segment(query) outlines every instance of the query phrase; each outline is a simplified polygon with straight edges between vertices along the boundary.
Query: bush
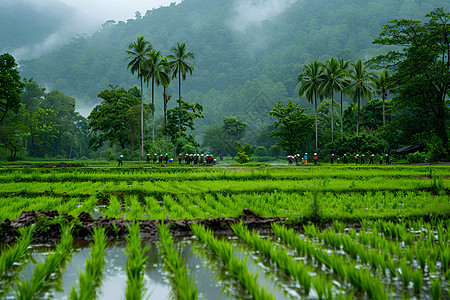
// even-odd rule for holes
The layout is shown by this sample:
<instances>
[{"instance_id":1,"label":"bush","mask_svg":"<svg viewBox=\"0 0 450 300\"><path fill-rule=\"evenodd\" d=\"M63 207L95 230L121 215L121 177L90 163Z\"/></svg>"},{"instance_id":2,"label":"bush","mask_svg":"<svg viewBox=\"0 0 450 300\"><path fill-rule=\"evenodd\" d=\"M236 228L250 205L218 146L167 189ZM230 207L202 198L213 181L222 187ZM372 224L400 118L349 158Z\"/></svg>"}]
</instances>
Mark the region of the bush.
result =
<instances>
[{"instance_id":1,"label":"bush","mask_svg":"<svg viewBox=\"0 0 450 300\"><path fill-rule=\"evenodd\" d=\"M268 156L255 156L254 159L258 162L268 162L274 159L272 158L274 157Z\"/></svg>"},{"instance_id":2,"label":"bush","mask_svg":"<svg viewBox=\"0 0 450 300\"><path fill-rule=\"evenodd\" d=\"M413 163L422 163L426 161L426 154L422 152L416 151L415 153L411 153L406 156L408 162Z\"/></svg>"},{"instance_id":3,"label":"bush","mask_svg":"<svg viewBox=\"0 0 450 300\"><path fill-rule=\"evenodd\" d=\"M268 154L268 152L264 146L259 146L255 149L254 154L256 156L261 156L259 157L267 156Z\"/></svg>"}]
</instances>

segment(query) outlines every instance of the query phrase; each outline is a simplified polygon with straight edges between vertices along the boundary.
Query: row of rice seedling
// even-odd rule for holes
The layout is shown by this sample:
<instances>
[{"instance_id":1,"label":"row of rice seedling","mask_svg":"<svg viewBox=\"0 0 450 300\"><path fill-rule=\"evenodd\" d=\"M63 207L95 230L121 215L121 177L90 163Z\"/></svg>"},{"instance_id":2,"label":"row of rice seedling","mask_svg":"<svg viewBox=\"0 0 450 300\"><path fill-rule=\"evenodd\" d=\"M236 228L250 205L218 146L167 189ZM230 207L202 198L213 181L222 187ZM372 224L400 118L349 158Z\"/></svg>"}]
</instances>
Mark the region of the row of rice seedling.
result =
<instances>
[{"instance_id":1,"label":"row of rice seedling","mask_svg":"<svg viewBox=\"0 0 450 300\"><path fill-rule=\"evenodd\" d=\"M343 258L334 253L329 254L316 247L308 241L301 240L293 230L277 224L273 222L272 227L274 234L284 242L296 249L299 254L302 255L313 258L333 270L339 278L348 282L357 290L361 292L366 292L368 297L372 299L386 299L388 298L383 285L379 276L372 276L367 269L358 269L354 263L348 262Z\"/></svg>"},{"instance_id":2,"label":"row of rice seedling","mask_svg":"<svg viewBox=\"0 0 450 300\"><path fill-rule=\"evenodd\" d=\"M81 273L81 268L78 279L77 288L73 284L69 299L74 300L97 299L97 294L102 282L103 274L103 270L105 266L105 251L107 244L106 239L105 228L93 228L93 242L90 243L90 259L87 258L85 262L85 273Z\"/></svg>"},{"instance_id":3,"label":"row of rice seedling","mask_svg":"<svg viewBox=\"0 0 450 300\"><path fill-rule=\"evenodd\" d=\"M234 277L239 280L253 298L257 300L262 299L275 299L270 293L266 292L264 288L259 286L256 280L256 276L249 272L246 265L247 258L243 260L238 259L234 254L233 247L225 241L220 241L214 237L213 233L209 229L205 229L201 224L192 224L191 229L196 236L205 243L214 254L220 257L230 274Z\"/></svg>"},{"instance_id":4,"label":"row of rice seedling","mask_svg":"<svg viewBox=\"0 0 450 300\"><path fill-rule=\"evenodd\" d=\"M34 267L34 271L30 279L18 279L14 292L16 299L32 299L37 297L43 293L48 289L52 288L52 283L60 284L60 281L53 280L51 279L61 275L61 269L69 259L72 252L72 245L73 241L72 234L72 227L63 227L61 230L61 238L54 251L48 255L44 262L37 263Z\"/></svg>"},{"instance_id":5,"label":"row of rice seedling","mask_svg":"<svg viewBox=\"0 0 450 300\"><path fill-rule=\"evenodd\" d=\"M279 248L272 242L268 239L263 239L256 233L251 234L247 227L242 224L241 222L232 225L233 231L243 240L258 251L262 255L270 259L276 263L278 267L299 282L303 289L305 294L308 295L311 287L311 281L312 279L307 270L302 262L296 262L286 251Z\"/></svg>"},{"instance_id":6,"label":"row of rice seedling","mask_svg":"<svg viewBox=\"0 0 450 300\"><path fill-rule=\"evenodd\" d=\"M18 239L14 245L10 246L6 245L5 249L2 249L0 259L0 278L4 276L7 271L16 263L20 261L25 257L27 253L28 247L30 245L35 227L34 225L27 227L19 228L20 239Z\"/></svg>"},{"instance_id":7,"label":"row of rice seedling","mask_svg":"<svg viewBox=\"0 0 450 300\"><path fill-rule=\"evenodd\" d=\"M167 227L163 223L159 223L158 230L160 238L160 242L162 246L164 255L164 262L168 269L170 270L173 287L172 293L175 299L185 300L198 299L198 294L199 288L194 286L193 279L188 275L189 269L185 265L180 253L175 250L174 247L173 240Z\"/></svg>"},{"instance_id":8,"label":"row of rice seedling","mask_svg":"<svg viewBox=\"0 0 450 300\"><path fill-rule=\"evenodd\" d=\"M313 178L318 179L326 177L351 179L357 176L362 176L366 179L380 177L396 179L401 178L430 178L434 176L449 177L450 173L447 168L438 166L430 167L397 166L393 167L357 167L348 166L342 167L300 168L247 168L241 169L193 168L177 167L161 168L157 167L147 168L68 168L51 169L51 172L44 173L39 169L28 169L6 168L0 171L0 182L55 182L118 181L126 179L134 181L179 181L188 180L192 181L207 180L226 180L230 181L239 180L272 180L281 179L300 180Z\"/></svg>"},{"instance_id":9,"label":"row of rice seedling","mask_svg":"<svg viewBox=\"0 0 450 300\"><path fill-rule=\"evenodd\" d=\"M128 228L128 237L126 238L127 246L124 251L128 258L126 266L127 282L125 293L125 298L128 300L143 299L147 291L144 287L144 277L145 263L148 257L144 254L149 250L150 246L141 247L140 228L139 223L132 223Z\"/></svg>"}]
</instances>

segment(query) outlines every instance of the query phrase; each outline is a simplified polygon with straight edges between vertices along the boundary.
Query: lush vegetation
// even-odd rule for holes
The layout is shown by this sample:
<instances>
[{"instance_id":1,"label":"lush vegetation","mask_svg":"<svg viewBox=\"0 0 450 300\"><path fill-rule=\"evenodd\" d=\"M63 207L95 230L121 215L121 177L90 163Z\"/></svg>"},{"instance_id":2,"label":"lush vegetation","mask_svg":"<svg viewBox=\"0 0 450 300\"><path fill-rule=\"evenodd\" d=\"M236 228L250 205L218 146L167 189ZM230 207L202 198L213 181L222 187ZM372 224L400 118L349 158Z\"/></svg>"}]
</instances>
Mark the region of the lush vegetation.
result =
<instances>
[{"instance_id":1,"label":"lush vegetation","mask_svg":"<svg viewBox=\"0 0 450 300\"><path fill-rule=\"evenodd\" d=\"M450 208L448 201L450 172L445 166L359 166L283 167L211 168L168 166L146 166L139 163L119 169L111 164L92 164L86 167L42 169L11 166L0 169L1 221L15 219L25 210L53 210L75 216L85 211L97 217L131 219L125 251L127 261L123 268L126 284L125 297L131 299L147 295L145 269L151 259L148 255L149 247L140 237L140 226L134 220L172 220L206 218L239 217L245 207L264 217L283 217L282 224L272 223L273 236L268 237L252 232L242 223L235 223L232 228L243 244L236 245L236 241L214 237L211 231L198 224L191 225L203 254L181 252L171 236L170 228L161 223L158 229L161 243L156 245L164 258L163 262L173 295L176 299L192 299L200 296L195 276L196 269L186 263L188 255L200 255L201 259L223 267L241 288L240 293L260 299L275 298L278 292L261 283L259 271L270 272L275 277L282 273L287 283L298 286L294 291L301 297L333 298L354 297L386 298L394 295L408 298L418 294L436 299L449 292L445 284L450 275L450 262L448 220ZM64 220L55 218L20 230L20 236L14 246L5 246L0 252L2 295L11 294L14 289L17 297L26 298L30 290L37 294L59 290L64 268L71 259L72 247L71 231L77 230L76 226L68 226ZM70 299L85 299L86 295L93 297L101 292L104 279L106 242L104 228L93 229L90 256L86 259L84 271L79 270L78 282L73 284L70 293ZM61 225L62 239L44 260L35 262L28 256L34 231L44 232L47 222ZM27 264L36 264L34 273L28 279L20 275ZM256 267L248 268L255 259L260 260Z\"/></svg>"},{"instance_id":2,"label":"lush vegetation","mask_svg":"<svg viewBox=\"0 0 450 300\"><path fill-rule=\"evenodd\" d=\"M392 152L402 146L419 145L427 152L426 161L439 161L448 156L448 65L448 13L442 8L433 8L431 3L403 1L369 3L332 1L293 1L272 15L261 15L261 19L243 15L244 8L240 2L209 1L207 6L197 0L186 0L179 4L147 11L126 22L107 21L101 30L90 36L83 35L54 53L47 54L38 59L21 62L20 74L59 89L48 93L32 79L28 79L21 98L2 96L3 116L0 124L3 159L18 159L26 157L115 158L119 149L129 159L143 159L146 153L169 153L171 157L184 153L213 152L217 155L236 155L239 162L247 162L250 154L237 150L236 141L260 148L265 157L308 152L319 152L319 157L326 157L333 153ZM315 119L315 137L309 129L308 118L290 134L280 133L280 119L273 113L292 102ZM65 92L77 98L77 104L92 107L97 101L96 96L104 100L90 114L89 123L75 111L75 100ZM108 101L124 95L128 91L126 105L108 106ZM264 11L270 3L250 3L250 11ZM14 62L6 68L11 74L17 71ZM233 124L227 121L231 116L240 122ZM16 91L22 87L18 84L7 91ZM119 118L112 117L110 112L121 113ZM374 94L379 94L382 99L371 99ZM140 108L132 98L140 98ZM140 84L141 92L131 86ZM295 116L288 116L287 121L293 121Z\"/></svg>"}]
</instances>

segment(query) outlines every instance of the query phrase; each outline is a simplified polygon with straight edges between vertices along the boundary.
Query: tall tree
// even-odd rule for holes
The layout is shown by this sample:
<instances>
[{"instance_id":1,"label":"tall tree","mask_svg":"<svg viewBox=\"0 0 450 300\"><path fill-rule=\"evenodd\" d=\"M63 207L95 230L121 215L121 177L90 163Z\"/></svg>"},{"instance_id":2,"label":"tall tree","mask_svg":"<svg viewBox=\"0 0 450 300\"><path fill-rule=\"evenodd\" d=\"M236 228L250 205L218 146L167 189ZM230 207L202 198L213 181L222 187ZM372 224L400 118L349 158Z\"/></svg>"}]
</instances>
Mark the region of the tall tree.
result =
<instances>
[{"instance_id":1,"label":"tall tree","mask_svg":"<svg viewBox=\"0 0 450 300\"><path fill-rule=\"evenodd\" d=\"M346 78L343 83L344 88L340 90L340 106L341 134L341 140L343 137L343 96L349 83L348 80L348 74L349 70L348 70L350 62L351 61L346 61L342 58L339 59L339 64L340 68L345 74Z\"/></svg>"},{"instance_id":2,"label":"tall tree","mask_svg":"<svg viewBox=\"0 0 450 300\"><path fill-rule=\"evenodd\" d=\"M21 78L17 69L17 64L13 56L7 53L0 55L0 120L0 124L5 118L7 113L10 111L17 113L19 109L21 101L20 94L25 85L24 83L20 81Z\"/></svg>"},{"instance_id":3,"label":"tall tree","mask_svg":"<svg viewBox=\"0 0 450 300\"><path fill-rule=\"evenodd\" d=\"M193 53L187 51L185 43L180 45L178 41L176 46L172 48L172 54L168 56L170 62L170 66L172 70L172 79L178 77L179 85L178 84L179 90L179 100L178 98L180 112L179 113L179 126L180 134L181 136L182 122L181 118L182 116L182 112L181 89L181 79L186 80L186 75L188 72L191 76L194 69L194 65L188 60L195 58Z\"/></svg>"},{"instance_id":4,"label":"tall tree","mask_svg":"<svg viewBox=\"0 0 450 300\"><path fill-rule=\"evenodd\" d=\"M152 114L152 140L154 143L155 137L155 126L154 117L155 107L154 98L155 82L158 87L162 83L169 82L169 74L170 70L166 63L161 55L160 51L153 50L150 54L148 59L144 64L144 69L143 71L145 75L145 79L147 82L151 81L152 97L152 108L151 106Z\"/></svg>"},{"instance_id":5,"label":"tall tree","mask_svg":"<svg viewBox=\"0 0 450 300\"><path fill-rule=\"evenodd\" d=\"M313 118L305 114L305 109L302 109L298 104L294 104L290 99L286 107L281 104L276 104L272 111L270 111L270 115L274 116L277 119L274 123L276 130L270 135L276 137L282 139L275 144L286 150L289 154L293 154L299 150L300 143L314 132Z\"/></svg>"},{"instance_id":6,"label":"tall tree","mask_svg":"<svg viewBox=\"0 0 450 300\"><path fill-rule=\"evenodd\" d=\"M450 78L450 14L442 8L436 8L425 16L430 20L423 24L420 20L397 19L390 21L383 27L378 39L373 43L396 47L400 49L390 51L385 55L381 55L371 60L376 66L393 70L392 83L395 87L396 96L391 101L396 111L402 111L406 116L403 121L398 123L407 131L413 131L415 135L422 133L426 136L438 136L442 143L444 149L448 149L447 123L448 117L448 109L444 100L449 96ZM414 123L420 126L414 127L410 125Z\"/></svg>"},{"instance_id":7,"label":"tall tree","mask_svg":"<svg viewBox=\"0 0 450 300\"><path fill-rule=\"evenodd\" d=\"M331 141L333 141L334 121L334 91L338 92L343 90L346 78L346 74L344 70L340 66L339 62L337 58L330 58L322 67L324 73L320 76L321 82L321 89L325 97L331 98Z\"/></svg>"},{"instance_id":8,"label":"tall tree","mask_svg":"<svg viewBox=\"0 0 450 300\"><path fill-rule=\"evenodd\" d=\"M318 136L317 113L317 96L321 101L322 95L320 86L321 80L321 76L323 72L321 65L316 59L314 62L308 65L303 65L303 73L299 75L297 79L300 84L299 97L305 95L308 102L310 103L314 103L315 111L315 148L318 149Z\"/></svg>"},{"instance_id":9,"label":"tall tree","mask_svg":"<svg viewBox=\"0 0 450 300\"><path fill-rule=\"evenodd\" d=\"M381 70L378 75L373 78L372 83L375 89L375 91L377 95L381 95L382 99L382 114L383 126L385 126L386 125L385 120L385 103L389 89L391 88L389 75L387 70Z\"/></svg>"},{"instance_id":10,"label":"tall tree","mask_svg":"<svg viewBox=\"0 0 450 300\"><path fill-rule=\"evenodd\" d=\"M349 73L349 83L348 88L349 92L353 95L353 99L357 102L357 120L356 135L358 136L359 132L360 110L360 105L361 99L367 98L370 99L371 97L372 86L373 74L369 70L367 62L364 64L360 58L356 62L351 64L352 68Z\"/></svg>"},{"instance_id":11,"label":"tall tree","mask_svg":"<svg viewBox=\"0 0 450 300\"><path fill-rule=\"evenodd\" d=\"M133 107L139 105L139 97L136 97L132 87L128 92L122 87L114 86L116 87L110 86L110 89L104 90L98 94L98 97L103 99L103 101L93 109L88 118L89 122L89 129L91 129L94 134L89 142L89 147L95 150L99 148L107 141L111 147L112 145L119 144L123 150L129 141L130 133L129 123L127 112ZM135 86L134 88L138 93L139 91Z\"/></svg>"},{"instance_id":12,"label":"tall tree","mask_svg":"<svg viewBox=\"0 0 450 300\"><path fill-rule=\"evenodd\" d=\"M150 54L152 50L152 45L141 36L137 40L136 42L131 42L126 53L129 55L127 59L129 62L127 66L127 69L131 68L132 75L133 74L137 73L137 78L141 79L140 80L141 94L141 157L145 156L144 155L144 117L143 113L144 109L143 100L143 72L145 65L145 61L148 60Z\"/></svg>"}]
</instances>

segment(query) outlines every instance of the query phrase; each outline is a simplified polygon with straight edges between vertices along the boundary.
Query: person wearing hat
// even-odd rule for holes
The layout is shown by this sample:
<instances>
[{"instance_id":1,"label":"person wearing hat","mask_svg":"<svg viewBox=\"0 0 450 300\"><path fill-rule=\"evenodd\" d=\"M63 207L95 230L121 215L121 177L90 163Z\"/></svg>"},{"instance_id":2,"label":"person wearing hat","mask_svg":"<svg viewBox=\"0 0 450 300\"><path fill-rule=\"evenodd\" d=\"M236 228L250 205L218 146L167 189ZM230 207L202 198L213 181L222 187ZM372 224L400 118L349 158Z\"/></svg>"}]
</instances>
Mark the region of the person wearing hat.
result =
<instances>
[{"instance_id":1,"label":"person wearing hat","mask_svg":"<svg viewBox=\"0 0 450 300\"><path fill-rule=\"evenodd\" d=\"M374 159L373 161L374 155L375 154L371 154L369 157L369 164L373 164L372 165L374 164Z\"/></svg>"},{"instance_id":2,"label":"person wearing hat","mask_svg":"<svg viewBox=\"0 0 450 300\"><path fill-rule=\"evenodd\" d=\"M314 160L314 164L317 165L318 159L317 153L314 153L313 160Z\"/></svg>"},{"instance_id":3,"label":"person wearing hat","mask_svg":"<svg viewBox=\"0 0 450 300\"><path fill-rule=\"evenodd\" d=\"M380 156L380 165L382 165L383 161L383 156Z\"/></svg>"},{"instance_id":4,"label":"person wearing hat","mask_svg":"<svg viewBox=\"0 0 450 300\"><path fill-rule=\"evenodd\" d=\"M356 154L355 157L355 164L358 164L359 154Z\"/></svg>"},{"instance_id":5,"label":"person wearing hat","mask_svg":"<svg viewBox=\"0 0 450 300\"><path fill-rule=\"evenodd\" d=\"M146 162L148 165L150 162L150 155L148 152Z\"/></svg>"},{"instance_id":6,"label":"person wearing hat","mask_svg":"<svg viewBox=\"0 0 450 300\"><path fill-rule=\"evenodd\" d=\"M347 164L347 156L348 155L344 154L343 159L343 163L346 164Z\"/></svg>"},{"instance_id":7,"label":"person wearing hat","mask_svg":"<svg viewBox=\"0 0 450 300\"><path fill-rule=\"evenodd\" d=\"M123 158L123 155L120 155L118 158L118 166L122 166L123 164L123 160L122 162Z\"/></svg>"},{"instance_id":8,"label":"person wearing hat","mask_svg":"<svg viewBox=\"0 0 450 300\"><path fill-rule=\"evenodd\" d=\"M178 156L178 161L181 166L182 160L182 156L180 152Z\"/></svg>"},{"instance_id":9,"label":"person wearing hat","mask_svg":"<svg viewBox=\"0 0 450 300\"><path fill-rule=\"evenodd\" d=\"M385 164L388 165L389 163L389 155L390 154L386 153L386 160Z\"/></svg>"},{"instance_id":10,"label":"person wearing hat","mask_svg":"<svg viewBox=\"0 0 450 300\"><path fill-rule=\"evenodd\" d=\"M307 164L307 157L308 153L305 153L304 156L304 164Z\"/></svg>"},{"instance_id":11,"label":"person wearing hat","mask_svg":"<svg viewBox=\"0 0 450 300\"><path fill-rule=\"evenodd\" d=\"M333 164L334 156L334 154L331 154L330 159L330 163Z\"/></svg>"},{"instance_id":12,"label":"person wearing hat","mask_svg":"<svg viewBox=\"0 0 450 300\"><path fill-rule=\"evenodd\" d=\"M153 164L156 164L157 162L157 155L158 154L154 153L153 162Z\"/></svg>"},{"instance_id":13,"label":"person wearing hat","mask_svg":"<svg viewBox=\"0 0 450 300\"><path fill-rule=\"evenodd\" d=\"M204 156L203 152L200 156L200 164L203 165L204 163Z\"/></svg>"},{"instance_id":14,"label":"person wearing hat","mask_svg":"<svg viewBox=\"0 0 450 300\"><path fill-rule=\"evenodd\" d=\"M365 156L366 155L362 154L361 159L361 163L362 165L365 164Z\"/></svg>"}]
</instances>

